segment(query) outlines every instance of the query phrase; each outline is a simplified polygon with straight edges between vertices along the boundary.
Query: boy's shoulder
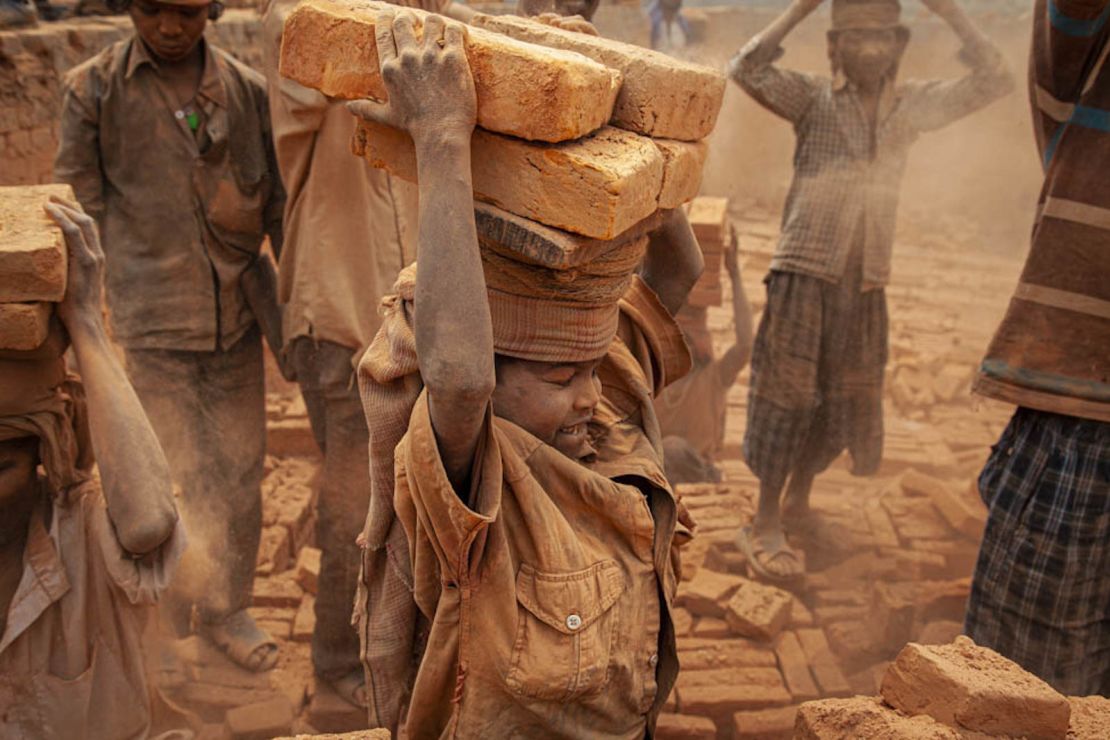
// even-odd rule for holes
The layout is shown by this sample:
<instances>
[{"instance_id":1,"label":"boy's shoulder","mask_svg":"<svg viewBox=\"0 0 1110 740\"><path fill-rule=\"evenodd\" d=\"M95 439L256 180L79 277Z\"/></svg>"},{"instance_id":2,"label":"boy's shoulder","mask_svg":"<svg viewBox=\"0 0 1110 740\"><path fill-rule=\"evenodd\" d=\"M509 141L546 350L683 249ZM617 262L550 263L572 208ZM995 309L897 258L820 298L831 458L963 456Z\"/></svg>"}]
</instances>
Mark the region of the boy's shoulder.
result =
<instances>
[{"instance_id":1,"label":"boy's shoulder","mask_svg":"<svg viewBox=\"0 0 1110 740\"><path fill-rule=\"evenodd\" d=\"M116 71L121 70L126 65L130 50L135 38L131 36L115 42L83 62L70 69L64 76L64 84L67 89L80 90L87 88L94 81L99 82L111 78Z\"/></svg>"},{"instance_id":2,"label":"boy's shoulder","mask_svg":"<svg viewBox=\"0 0 1110 740\"><path fill-rule=\"evenodd\" d=\"M267 93L266 81L262 74L238 59L234 55L222 48L208 41L208 46L212 55L221 66L224 72L225 81L232 81L255 94L265 97Z\"/></svg>"}]
</instances>

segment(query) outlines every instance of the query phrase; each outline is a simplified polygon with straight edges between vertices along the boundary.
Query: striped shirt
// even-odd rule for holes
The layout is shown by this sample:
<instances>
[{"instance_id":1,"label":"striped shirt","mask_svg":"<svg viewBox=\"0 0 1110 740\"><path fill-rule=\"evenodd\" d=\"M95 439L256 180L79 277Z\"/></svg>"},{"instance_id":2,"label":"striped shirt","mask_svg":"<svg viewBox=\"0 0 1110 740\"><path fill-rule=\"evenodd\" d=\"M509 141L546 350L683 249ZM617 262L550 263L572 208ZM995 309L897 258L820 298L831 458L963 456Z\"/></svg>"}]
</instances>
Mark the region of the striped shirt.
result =
<instances>
[{"instance_id":1,"label":"striped shirt","mask_svg":"<svg viewBox=\"0 0 1110 740\"><path fill-rule=\"evenodd\" d=\"M729 66L732 79L768 110L794 124L797 141L793 179L784 210L781 237L770 269L811 275L832 282L840 282L851 248L863 242L863 291L885 286L889 281L891 256L901 183L909 150L921 133L939 129L989 104L1011 90L1012 80L998 51L992 47L965 50L961 57L970 62L971 72L956 80L912 81L888 87L880 105L879 124L874 134L856 92L849 83L778 68L764 57L756 38L737 54Z\"/></svg>"},{"instance_id":2,"label":"striped shirt","mask_svg":"<svg viewBox=\"0 0 1110 740\"><path fill-rule=\"evenodd\" d=\"M1037 0L1030 68L1030 90L1036 138L1045 174L1030 251L1018 288L984 362L977 389L983 394L1043 410L1110 421L1110 142L1110 0Z\"/></svg>"}]
</instances>

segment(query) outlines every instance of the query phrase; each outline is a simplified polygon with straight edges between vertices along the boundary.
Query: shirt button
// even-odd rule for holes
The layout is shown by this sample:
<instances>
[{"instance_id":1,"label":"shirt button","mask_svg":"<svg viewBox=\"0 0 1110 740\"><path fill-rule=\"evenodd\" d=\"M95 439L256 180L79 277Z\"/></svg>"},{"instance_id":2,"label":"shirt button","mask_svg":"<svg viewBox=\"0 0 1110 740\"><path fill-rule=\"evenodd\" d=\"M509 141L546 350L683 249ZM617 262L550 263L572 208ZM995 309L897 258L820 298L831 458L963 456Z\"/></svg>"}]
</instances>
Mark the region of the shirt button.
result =
<instances>
[{"instance_id":1,"label":"shirt button","mask_svg":"<svg viewBox=\"0 0 1110 740\"><path fill-rule=\"evenodd\" d=\"M659 661L659 657L657 653L653 653L649 659L649 663L652 668L656 667Z\"/></svg>"},{"instance_id":2,"label":"shirt button","mask_svg":"<svg viewBox=\"0 0 1110 740\"><path fill-rule=\"evenodd\" d=\"M582 620L580 616L576 614L570 614L566 619L566 624L567 628L571 630L575 630L579 629L582 625Z\"/></svg>"}]
</instances>

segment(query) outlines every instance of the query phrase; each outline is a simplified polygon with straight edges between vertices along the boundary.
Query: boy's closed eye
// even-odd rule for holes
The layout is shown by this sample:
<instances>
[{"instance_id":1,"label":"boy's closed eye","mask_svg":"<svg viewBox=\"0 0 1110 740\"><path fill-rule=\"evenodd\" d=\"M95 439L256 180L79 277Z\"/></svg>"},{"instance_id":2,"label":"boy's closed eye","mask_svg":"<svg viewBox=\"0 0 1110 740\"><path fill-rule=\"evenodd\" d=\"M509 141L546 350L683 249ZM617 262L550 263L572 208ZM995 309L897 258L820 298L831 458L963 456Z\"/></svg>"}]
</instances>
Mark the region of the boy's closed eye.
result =
<instances>
[{"instance_id":1,"label":"boy's closed eye","mask_svg":"<svg viewBox=\"0 0 1110 740\"><path fill-rule=\"evenodd\" d=\"M565 387L573 381L578 371L577 367L569 366L556 366L546 371L541 377L546 382Z\"/></svg>"}]
</instances>

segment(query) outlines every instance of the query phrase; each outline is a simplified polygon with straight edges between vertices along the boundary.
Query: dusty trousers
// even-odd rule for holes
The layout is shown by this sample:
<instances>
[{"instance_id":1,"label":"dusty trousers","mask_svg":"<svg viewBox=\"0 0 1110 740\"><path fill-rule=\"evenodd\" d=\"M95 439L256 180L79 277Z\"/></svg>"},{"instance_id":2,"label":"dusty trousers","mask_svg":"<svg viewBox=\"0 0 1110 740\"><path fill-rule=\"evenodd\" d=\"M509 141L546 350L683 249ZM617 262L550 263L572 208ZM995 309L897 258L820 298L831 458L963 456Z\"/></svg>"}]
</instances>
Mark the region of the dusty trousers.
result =
<instances>
[{"instance_id":1,"label":"dusty trousers","mask_svg":"<svg viewBox=\"0 0 1110 740\"><path fill-rule=\"evenodd\" d=\"M315 605L316 625L312 640L312 656L315 672L326 680L337 680L355 671L361 672L358 635L352 624L352 607L358 581L361 552L355 541L362 528L370 498L368 431L352 365L355 351L334 343L299 336L292 344L290 358L304 397L315 439L325 458L317 508L316 543L323 550Z\"/></svg>"},{"instance_id":2,"label":"dusty trousers","mask_svg":"<svg viewBox=\"0 0 1110 740\"><path fill-rule=\"evenodd\" d=\"M175 605L197 604L202 621L211 622L250 606L261 530L261 483L264 469L265 437L264 372L260 331L255 326L231 348L209 352L153 349L126 349L127 372L167 457L175 483L181 487L181 511L189 536L189 550L170 592Z\"/></svg>"}]
</instances>

